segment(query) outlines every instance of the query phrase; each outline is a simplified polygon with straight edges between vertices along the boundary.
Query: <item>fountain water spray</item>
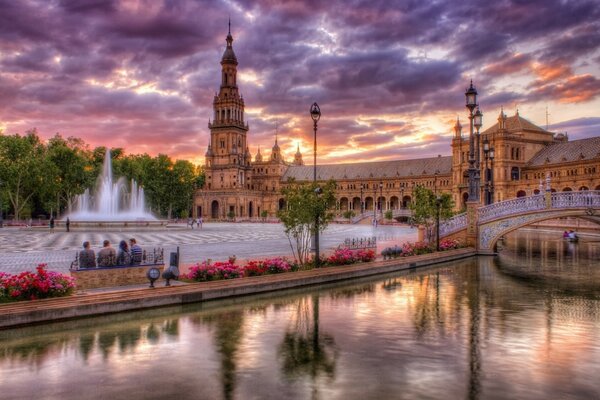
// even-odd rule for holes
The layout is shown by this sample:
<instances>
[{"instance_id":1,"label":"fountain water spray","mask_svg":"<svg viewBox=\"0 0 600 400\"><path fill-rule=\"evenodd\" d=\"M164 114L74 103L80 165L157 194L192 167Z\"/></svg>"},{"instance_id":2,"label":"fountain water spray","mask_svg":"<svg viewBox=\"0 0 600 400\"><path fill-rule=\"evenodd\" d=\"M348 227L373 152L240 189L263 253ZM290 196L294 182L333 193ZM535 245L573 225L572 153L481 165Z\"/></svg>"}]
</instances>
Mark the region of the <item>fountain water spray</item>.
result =
<instances>
[{"instance_id":1,"label":"fountain water spray","mask_svg":"<svg viewBox=\"0 0 600 400\"><path fill-rule=\"evenodd\" d=\"M107 150L104 161L102 175L99 177L96 192L92 195L88 189L81 195L77 196L75 211L67 216L74 221L154 221L157 219L145 210L145 200L143 188L139 187L136 181L132 179L128 191L128 186L124 178L120 178L115 182L113 182L112 170L112 163L110 150Z\"/></svg>"}]
</instances>

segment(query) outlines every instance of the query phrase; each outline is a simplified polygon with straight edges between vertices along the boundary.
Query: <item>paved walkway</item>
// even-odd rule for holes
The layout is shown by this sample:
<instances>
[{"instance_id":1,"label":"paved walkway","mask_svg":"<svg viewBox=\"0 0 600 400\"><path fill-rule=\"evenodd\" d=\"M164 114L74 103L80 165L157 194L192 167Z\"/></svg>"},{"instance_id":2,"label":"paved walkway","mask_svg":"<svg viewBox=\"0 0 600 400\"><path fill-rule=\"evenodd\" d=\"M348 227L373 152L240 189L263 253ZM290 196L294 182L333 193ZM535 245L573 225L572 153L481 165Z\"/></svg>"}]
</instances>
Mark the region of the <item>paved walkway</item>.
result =
<instances>
[{"instance_id":1,"label":"paved walkway","mask_svg":"<svg viewBox=\"0 0 600 400\"><path fill-rule=\"evenodd\" d=\"M96 251L100 248L103 240L108 238L115 248L120 240L135 237L140 245L146 249L157 247L164 247L166 259L168 253L180 247L181 260L182 264L190 264L210 258L214 260L225 260L230 255L235 255L240 260L285 255L291 255L290 245L281 224L243 223L205 223L202 229L190 229L183 224L156 231L127 231L51 232L46 228L0 228L0 271L14 273L34 269L37 264L46 262L51 270L67 272L70 264L81 247L83 241L88 240ZM416 239L416 230L405 226L381 226L374 228L369 225L331 224L321 237L321 245L322 251L330 250L343 242L345 238L377 236L379 249L388 244L402 242Z\"/></svg>"}]
</instances>

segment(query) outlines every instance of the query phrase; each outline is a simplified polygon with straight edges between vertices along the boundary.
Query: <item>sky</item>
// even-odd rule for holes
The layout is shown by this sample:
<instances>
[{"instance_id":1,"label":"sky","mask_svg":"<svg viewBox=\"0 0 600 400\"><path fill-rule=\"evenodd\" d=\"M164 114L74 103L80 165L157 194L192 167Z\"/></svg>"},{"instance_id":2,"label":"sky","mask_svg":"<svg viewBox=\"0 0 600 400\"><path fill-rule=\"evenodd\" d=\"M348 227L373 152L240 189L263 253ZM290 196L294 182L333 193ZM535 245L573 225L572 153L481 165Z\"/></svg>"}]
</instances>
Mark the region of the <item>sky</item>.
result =
<instances>
[{"instance_id":1,"label":"sky","mask_svg":"<svg viewBox=\"0 0 600 400\"><path fill-rule=\"evenodd\" d=\"M276 135L283 154L291 161L298 145L308 165L312 161L313 136L309 108L315 100L323 112L318 127L318 163L332 163L404 159L449 155L452 128L458 117L466 127L468 118L464 94L471 78L479 93L478 101L484 116L484 129L496 123L501 106L510 117L518 109L521 116L552 131L567 132L571 140L600 135L600 0L588 0L408 1L380 0L278 1L120 0L0 0L0 128L5 134L24 133L34 127L44 139L58 134L83 138L90 146L123 147L127 153L165 154L202 165L210 135L207 125L212 115L212 99L220 84L220 60L225 47L229 17L238 64L238 85L245 101L249 145L253 157L260 145L262 156L269 154Z\"/></svg>"}]
</instances>

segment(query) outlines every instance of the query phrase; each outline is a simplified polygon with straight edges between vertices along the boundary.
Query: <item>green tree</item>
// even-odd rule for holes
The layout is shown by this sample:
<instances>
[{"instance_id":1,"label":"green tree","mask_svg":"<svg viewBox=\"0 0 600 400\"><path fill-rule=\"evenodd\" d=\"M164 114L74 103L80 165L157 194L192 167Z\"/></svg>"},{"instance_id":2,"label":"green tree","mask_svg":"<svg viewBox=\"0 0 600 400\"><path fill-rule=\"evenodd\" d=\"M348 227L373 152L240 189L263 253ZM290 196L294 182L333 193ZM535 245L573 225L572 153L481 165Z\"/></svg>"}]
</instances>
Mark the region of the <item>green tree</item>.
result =
<instances>
[{"instance_id":1,"label":"green tree","mask_svg":"<svg viewBox=\"0 0 600 400\"><path fill-rule=\"evenodd\" d=\"M81 194L88 188L94 184L96 177L94 173L95 168L92 165L92 155L87 146L81 139L70 137L67 139L62 138L58 133L48 141L47 152L48 161L52 164L53 168L48 172L53 174L53 179L54 184L47 195L46 207L49 206L57 210L57 214L62 210L71 206L74 200L76 195Z\"/></svg>"},{"instance_id":2,"label":"green tree","mask_svg":"<svg viewBox=\"0 0 600 400\"><path fill-rule=\"evenodd\" d=\"M334 215L329 206L335 199L335 181L330 181L321 187L321 194L316 194L317 184L313 183L300 183L290 180L287 185L282 191L286 206L276 214L284 225L285 232L288 238L292 252L297 262L303 265L308 261L309 253L310 239L316 232L316 216L319 216L319 222L318 226L319 232L324 231L328 224L334 217Z\"/></svg>"},{"instance_id":3,"label":"green tree","mask_svg":"<svg viewBox=\"0 0 600 400\"><path fill-rule=\"evenodd\" d=\"M32 129L25 136L15 135L0 135L0 179L3 183L2 188L3 194L7 197L12 208L15 219L20 219L25 208L30 206L32 198L37 194L46 192L53 183L54 168L47 159L45 146L41 142L36 131Z\"/></svg>"},{"instance_id":4,"label":"green tree","mask_svg":"<svg viewBox=\"0 0 600 400\"><path fill-rule=\"evenodd\" d=\"M414 198L409 207L413 213L412 219L416 225L423 225L426 229L427 240L430 242L435 238L434 232L438 208L437 207L437 198L431 190L419 185L415 187ZM440 202L440 220L445 220L449 218L453 215L453 211L454 203L450 194L444 193L439 196Z\"/></svg>"}]
</instances>

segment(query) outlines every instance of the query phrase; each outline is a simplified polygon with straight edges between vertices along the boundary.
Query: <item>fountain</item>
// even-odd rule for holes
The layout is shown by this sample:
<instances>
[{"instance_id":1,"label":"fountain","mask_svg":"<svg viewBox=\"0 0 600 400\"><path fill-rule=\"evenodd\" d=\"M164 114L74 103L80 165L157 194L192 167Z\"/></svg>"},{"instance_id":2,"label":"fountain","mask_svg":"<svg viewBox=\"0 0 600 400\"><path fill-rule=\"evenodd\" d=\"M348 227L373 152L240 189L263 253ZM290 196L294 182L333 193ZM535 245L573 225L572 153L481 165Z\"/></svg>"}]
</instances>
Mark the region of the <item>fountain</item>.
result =
<instances>
[{"instance_id":1,"label":"fountain","mask_svg":"<svg viewBox=\"0 0 600 400\"><path fill-rule=\"evenodd\" d=\"M102 175L98 179L97 188L92 196L89 189L76 197L74 210L66 215L59 223L64 224L67 216L70 220L72 228L86 227L117 228L129 227L133 228L165 226L167 221L157 219L145 209L145 200L143 188L139 187L136 181L132 179L128 186L123 176L115 182L113 180L111 155L108 149L104 160Z\"/></svg>"}]
</instances>

